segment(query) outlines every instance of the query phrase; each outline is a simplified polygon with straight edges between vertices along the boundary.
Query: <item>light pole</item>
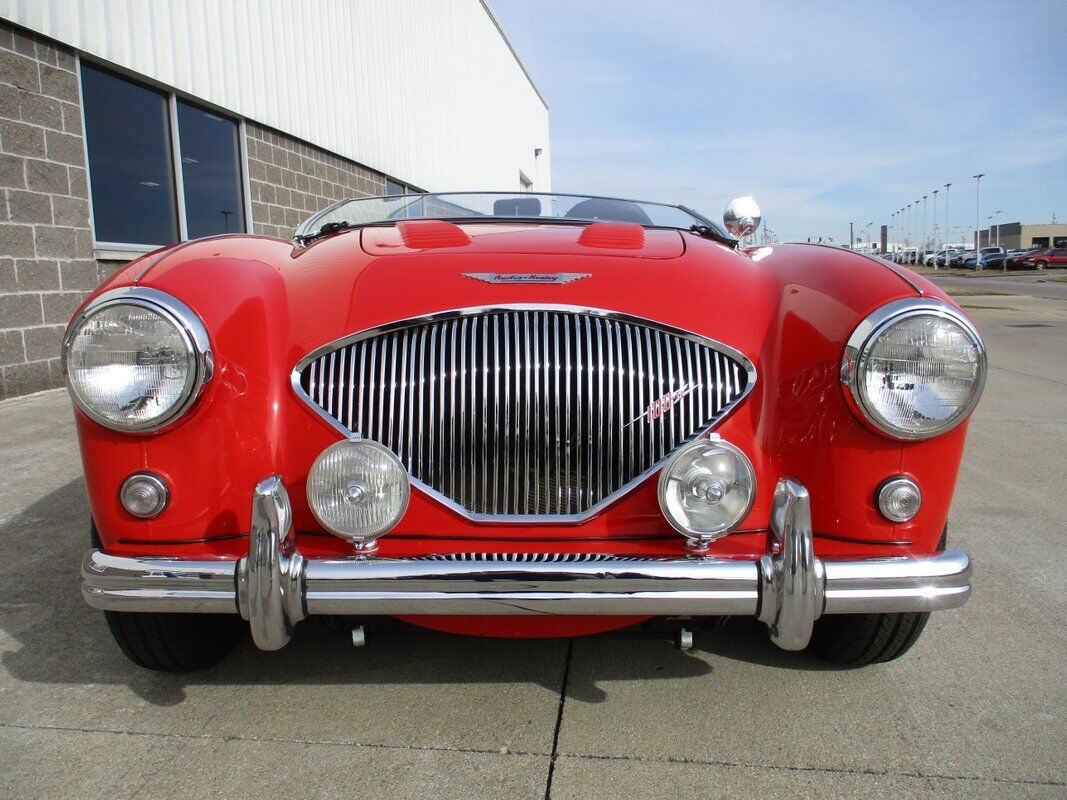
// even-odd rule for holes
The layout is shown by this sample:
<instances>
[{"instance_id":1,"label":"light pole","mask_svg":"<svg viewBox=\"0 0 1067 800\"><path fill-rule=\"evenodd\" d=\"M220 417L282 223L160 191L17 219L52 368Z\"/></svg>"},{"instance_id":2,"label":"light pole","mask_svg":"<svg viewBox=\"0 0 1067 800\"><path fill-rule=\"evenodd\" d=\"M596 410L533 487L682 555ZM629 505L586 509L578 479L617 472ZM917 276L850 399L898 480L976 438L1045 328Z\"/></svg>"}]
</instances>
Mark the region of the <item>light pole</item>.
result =
<instances>
[{"instance_id":1,"label":"light pole","mask_svg":"<svg viewBox=\"0 0 1067 800\"><path fill-rule=\"evenodd\" d=\"M946 239L951 239L951 234L949 226L949 189L952 183L946 183L944 187L945 189L945 231Z\"/></svg>"},{"instance_id":2,"label":"light pole","mask_svg":"<svg viewBox=\"0 0 1067 800\"><path fill-rule=\"evenodd\" d=\"M870 230L874 223L869 221L866 226L866 230L867 248L868 252L872 252L874 248L872 246L872 241L871 237Z\"/></svg>"},{"instance_id":3,"label":"light pole","mask_svg":"<svg viewBox=\"0 0 1067 800\"><path fill-rule=\"evenodd\" d=\"M854 251L854 240L853 229L854 223L850 221L850 251Z\"/></svg>"},{"instance_id":4,"label":"light pole","mask_svg":"<svg viewBox=\"0 0 1067 800\"><path fill-rule=\"evenodd\" d=\"M921 244L919 241L920 231L919 218L920 204L920 200L916 199L915 203L914 236L916 243L915 263L917 264L919 260L919 255Z\"/></svg>"},{"instance_id":5,"label":"light pole","mask_svg":"<svg viewBox=\"0 0 1067 800\"><path fill-rule=\"evenodd\" d=\"M937 197L939 190L936 189L932 191L933 199L933 210L932 221L933 229L932 234L934 242L932 248L935 252L934 259L934 270L937 271L937 252L940 248L938 238L937 227Z\"/></svg>"},{"instance_id":6,"label":"light pole","mask_svg":"<svg viewBox=\"0 0 1067 800\"><path fill-rule=\"evenodd\" d=\"M976 181L976 216L975 239L976 272L981 271L981 265L978 257L980 249L980 180L984 175L984 172L972 176Z\"/></svg>"},{"instance_id":7,"label":"light pole","mask_svg":"<svg viewBox=\"0 0 1067 800\"><path fill-rule=\"evenodd\" d=\"M906 219L905 250L910 246L909 243L911 237L912 221L912 215L911 213L912 203L908 203L906 207ZM907 261L907 257L905 257L905 261Z\"/></svg>"},{"instance_id":8,"label":"light pole","mask_svg":"<svg viewBox=\"0 0 1067 800\"><path fill-rule=\"evenodd\" d=\"M927 200L927 195L923 195L922 218L922 248L925 254L928 244L926 233L926 222ZM924 260L925 262L925 255Z\"/></svg>"},{"instance_id":9,"label":"light pole","mask_svg":"<svg viewBox=\"0 0 1067 800\"><path fill-rule=\"evenodd\" d=\"M1000 235L999 216L1002 212L1001 210L997 210L994 215L997 220L996 224L997 230L997 247L1000 248ZM1006 254L1002 253L1002 258L1001 262L1002 266L1002 271L1006 273L1007 271L1007 261Z\"/></svg>"}]
</instances>

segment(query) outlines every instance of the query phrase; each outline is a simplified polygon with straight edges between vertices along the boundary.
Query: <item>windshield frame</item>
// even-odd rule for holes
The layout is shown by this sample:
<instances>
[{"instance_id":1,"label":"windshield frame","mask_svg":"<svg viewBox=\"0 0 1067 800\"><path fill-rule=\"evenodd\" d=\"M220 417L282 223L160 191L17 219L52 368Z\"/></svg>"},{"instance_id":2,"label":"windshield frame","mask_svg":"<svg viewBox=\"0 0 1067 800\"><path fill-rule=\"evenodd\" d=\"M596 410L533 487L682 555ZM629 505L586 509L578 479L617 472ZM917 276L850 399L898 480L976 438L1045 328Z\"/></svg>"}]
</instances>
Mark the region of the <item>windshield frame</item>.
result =
<instances>
[{"instance_id":1,"label":"windshield frame","mask_svg":"<svg viewBox=\"0 0 1067 800\"><path fill-rule=\"evenodd\" d=\"M481 190L477 191L427 192L342 198L310 216L297 228L292 240L302 242L316 236L322 229L321 221L337 209L351 202L382 200L418 199L427 197L484 196L498 195L520 197L524 195L535 197L557 197L605 200L634 203L677 210L692 218L693 224L687 228L673 225L641 225L648 229L691 230L704 227L716 238L728 244L736 245L737 240L716 223L687 206L617 197L576 193ZM400 221L432 219L466 223L523 223L589 225L597 221L588 219L545 216L528 216L460 215L454 216L415 216L393 219L346 223L344 227L354 229L373 226L392 225Z\"/></svg>"}]
</instances>

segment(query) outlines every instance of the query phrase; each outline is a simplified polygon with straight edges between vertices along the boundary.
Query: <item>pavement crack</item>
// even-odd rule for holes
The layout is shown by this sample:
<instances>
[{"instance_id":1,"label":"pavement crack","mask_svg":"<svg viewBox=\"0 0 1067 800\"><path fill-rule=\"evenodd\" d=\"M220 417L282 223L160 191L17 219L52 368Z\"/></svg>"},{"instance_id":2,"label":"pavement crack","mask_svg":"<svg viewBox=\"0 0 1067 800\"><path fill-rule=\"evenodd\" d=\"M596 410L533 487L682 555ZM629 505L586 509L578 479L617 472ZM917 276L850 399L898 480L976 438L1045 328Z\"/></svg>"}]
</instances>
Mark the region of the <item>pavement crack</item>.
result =
<instances>
[{"instance_id":1,"label":"pavement crack","mask_svg":"<svg viewBox=\"0 0 1067 800\"><path fill-rule=\"evenodd\" d=\"M1057 787L1067 786L1067 781L1018 778L1003 778L972 775L957 775L918 771L908 771L855 768L788 765L740 761L664 756L558 753L553 747L553 762L559 757L596 761L630 761L648 763L661 763L748 769L758 769L802 773L821 773L911 778L926 780L949 780L996 784L1048 786Z\"/></svg>"},{"instance_id":2,"label":"pavement crack","mask_svg":"<svg viewBox=\"0 0 1067 800\"><path fill-rule=\"evenodd\" d=\"M553 736L544 800L551 800L552 787L555 767L558 756L558 746L569 682L569 673L571 665L574 639L569 639L566 652L564 667L561 683L560 696Z\"/></svg>"},{"instance_id":3,"label":"pavement crack","mask_svg":"<svg viewBox=\"0 0 1067 800\"><path fill-rule=\"evenodd\" d=\"M206 741L227 743L234 742L261 744L289 744L309 746L327 746L399 751L413 751L491 755L550 757L550 753L540 751L508 750L441 745L407 745L383 743L363 743L351 740L317 739L308 739L296 737L274 737L236 736L232 734L191 734L167 732L141 731L58 725L31 725L0 722L0 728L31 731L40 730L75 733L98 734L107 734L120 736L145 737L163 740Z\"/></svg>"}]
</instances>

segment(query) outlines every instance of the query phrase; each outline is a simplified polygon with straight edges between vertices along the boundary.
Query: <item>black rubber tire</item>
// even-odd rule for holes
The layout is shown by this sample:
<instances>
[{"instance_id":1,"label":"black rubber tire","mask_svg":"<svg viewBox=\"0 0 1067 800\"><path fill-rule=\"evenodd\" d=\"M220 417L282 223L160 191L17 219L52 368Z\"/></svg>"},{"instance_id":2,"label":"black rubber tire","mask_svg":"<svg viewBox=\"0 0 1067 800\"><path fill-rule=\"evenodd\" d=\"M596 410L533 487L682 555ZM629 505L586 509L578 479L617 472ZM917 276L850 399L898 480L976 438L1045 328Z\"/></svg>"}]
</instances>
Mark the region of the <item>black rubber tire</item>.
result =
<instances>
[{"instance_id":1,"label":"black rubber tire","mask_svg":"<svg viewBox=\"0 0 1067 800\"><path fill-rule=\"evenodd\" d=\"M929 613L913 613L828 615L816 621L809 649L822 659L838 664L856 667L893 660L903 655L914 645L925 627L929 618Z\"/></svg>"},{"instance_id":2,"label":"black rubber tire","mask_svg":"<svg viewBox=\"0 0 1067 800\"><path fill-rule=\"evenodd\" d=\"M168 672L186 672L206 669L220 662L247 633L247 625L238 615L214 614L179 614L105 611L104 615L111 633L119 647L129 660L146 669ZM91 538L94 547L101 547L100 540L94 524L91 530Z\"/></svg>"},{"instance_id":3,"label":"black rubber tire","mask_svg":"<svg viewBox=\"0 0 1067 800\"><path fill-rule=\"evenodd\" d=\"M1038 261L1035 266L1037 270L1045 270L1048 266L1048 262Z\"/></svg>"},{"instance_id":4,"label":"black rubber tire","mask_svg":"<svg viewBox=\"0 0 1067 800\"><path fill-rule=\"evenodd\" d=\"M887 662L901 657L914 645L923 631L930 617L929 612L906 612L908 613L827 615L816 621L808 649L822 659L838 664L853 667L861 667L869 664ZM937 547L942 552L947 546L947 524Z\"/></svg>"}]
</instances>

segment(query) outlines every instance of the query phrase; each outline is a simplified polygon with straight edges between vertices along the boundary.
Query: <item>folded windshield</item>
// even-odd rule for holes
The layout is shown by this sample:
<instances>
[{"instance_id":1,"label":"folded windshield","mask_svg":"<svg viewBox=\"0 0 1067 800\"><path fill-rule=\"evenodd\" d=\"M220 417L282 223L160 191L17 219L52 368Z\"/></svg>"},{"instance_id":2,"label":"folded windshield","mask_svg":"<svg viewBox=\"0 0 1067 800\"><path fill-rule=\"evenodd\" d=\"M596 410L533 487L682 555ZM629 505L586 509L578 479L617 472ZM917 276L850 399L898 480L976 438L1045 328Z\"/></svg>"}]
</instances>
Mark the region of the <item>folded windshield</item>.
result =
<instances>
[{"instance_id":1,"label":"folded windshield","mask_svg":"<svg viewBox=\"0 0 1067 800\"><path fill-rule=\"evenodd\" d=\"M304 222L296 232L297 238L313 236L326 226L343 227L385 223L409 219L441 219L470 221L489 220L533 220L586 222L605 221L635 223L644 226L689 229L695 226L712 229L723 236L727 235L700 215L678 206L611 198L567 194L476 192L465 193L413 194L343 200L314 215Z\"/></svg>"}]
</instances>

